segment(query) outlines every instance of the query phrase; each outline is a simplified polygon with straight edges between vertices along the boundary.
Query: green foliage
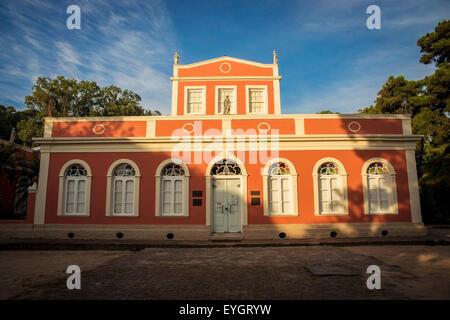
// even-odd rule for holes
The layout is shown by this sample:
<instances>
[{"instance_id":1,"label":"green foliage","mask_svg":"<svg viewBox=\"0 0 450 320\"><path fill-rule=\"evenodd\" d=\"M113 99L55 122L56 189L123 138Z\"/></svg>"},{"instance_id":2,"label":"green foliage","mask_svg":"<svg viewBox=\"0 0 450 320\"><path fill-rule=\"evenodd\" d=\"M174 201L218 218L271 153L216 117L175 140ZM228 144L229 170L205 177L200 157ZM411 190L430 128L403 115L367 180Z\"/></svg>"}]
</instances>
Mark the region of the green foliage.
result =
<instances>
[{"instance_id":1,"label":"green foliage","mask_svg":"<svg viewBox=\"0 0 450 320\"><path fill-rule=\"evenodd\" d=\"M101 116L121 116L162 115L159 111L146 110L140 105L141 97L132 91L122 89L113 85L106 87L99 87L95 81L78 81L74 79L67 79L62 76L58 76L54 79L42 77L38 77L34 86L32 94L25 97L25 103L29 109L20 112L15 111L13 107L0 108L0 120L14 118L12 121L4 121L11 124L0 131L1 135L9 138L9 133L14 125L18 130L18 139L26 145L32 145L32 138L42 136L43 134L43 128L44 118L49 116L58 117L65 117L69 116L76 117Z\"/></svg>"},{"instance_id":2,"label":"green foliage","mask_svg":"<svg viewBox=\"0 0 450 320\"><path fill-rule=\"evenodd\" d=\"M421 48L422 55L420 59L420 63L429 64L433 61L438 66L446 62L450 62L450 20L443 20L435 27L435 31L427 34L423 36L417 41L417 45Z\"/></svg>"},{"instance_id":3,"label":"green foliage","mask_svg":"<svg viewBox=\"0 0 450 320\"><path fill-rule=\"evenodd\" d=\"M424 136L417 144L416 155L423 218L425 222L448 222L450 218L450 210L447 197L450 193L450 176L448 172L450 165L450 120L448 116L450 109L450 20L445 20L436 25L435 32L429 33L419 39L417 43L423 53L419 62L427 64L434 62L438 67L433 74L416 81L407 80L402 76L390 76L379 92L374 105L357 111L361 113L399 113L408 112L412 115L411 123L413 133Z\"/></svg>"},{"instance_id":4,"label":"green foliage","mask_svg":"<svg viewBox=\"0 0 450 320\"><path fill-rule=\"evenodd\" d=\"M317 114L341 114L338 112L333 112L329 110L324 110L316 113Z\"/></svg>"}]
</instances>

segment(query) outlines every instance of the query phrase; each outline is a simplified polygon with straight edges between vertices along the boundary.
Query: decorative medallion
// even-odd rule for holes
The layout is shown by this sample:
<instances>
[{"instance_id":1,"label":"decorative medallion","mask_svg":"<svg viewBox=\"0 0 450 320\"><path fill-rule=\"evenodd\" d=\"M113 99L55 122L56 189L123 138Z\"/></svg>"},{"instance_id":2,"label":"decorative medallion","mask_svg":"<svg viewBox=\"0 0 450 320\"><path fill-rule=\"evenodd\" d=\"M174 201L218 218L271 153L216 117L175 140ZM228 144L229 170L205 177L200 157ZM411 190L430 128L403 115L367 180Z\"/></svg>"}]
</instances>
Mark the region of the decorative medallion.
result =
<instances>
[{"instance_id":1,"label":"decorative medallion","mask_svg":"<svg viewBox=\"0 0 450 320\"><path fill-rule=\"evenodd\" d=\"M227 73L231 71L231 65L229 63L225 62L221 64L220 67L220 71L223 73Z\"/></svg>"},{"instance_id":2,"label":"decorative medallion","mask_svg":"<svg viewBox=\"0 0 450 320\"><path fill-rule=\"evenodd\" d=\"M361 127L360 123L359 122L353 121L354 122L350 122L347 127L348 127L348 129L352 132L356 132L360 131Z\"/></svg>"},{"instance_id":3,"label":"decorative medallion","mask_svg":"<svg viewBox=\"0 0 450 320\"><path fill-rule=\"evenodd\" d=\"M104 133L105 129L105 126L102 124L98 124L93 127L93 132L96 134L100 134Z\"/></svg>"},{"instance_id":4,"label":"decorative medallion","mask_svg":"<svg viewBox=\"0 0 450 320\"><path fill-rule=\"evenodd\" d=\"M186 133L190 134L194 131L195 127L194 129L194 124L190 123L185 123L187 124L184 124L182 128Z\"/></svg>"},{"instance_id":5,"label":"decorative medallion","mask_svg":"<svg viewBox=\"0 0 450 320\"><path fill-rule=\"evenodd\" d=\"M257 127L260 132L263 133L267 133L270 129L271 128L269 124L266 122L263 122L259 123Z\"/></svg>"}]
</instances>

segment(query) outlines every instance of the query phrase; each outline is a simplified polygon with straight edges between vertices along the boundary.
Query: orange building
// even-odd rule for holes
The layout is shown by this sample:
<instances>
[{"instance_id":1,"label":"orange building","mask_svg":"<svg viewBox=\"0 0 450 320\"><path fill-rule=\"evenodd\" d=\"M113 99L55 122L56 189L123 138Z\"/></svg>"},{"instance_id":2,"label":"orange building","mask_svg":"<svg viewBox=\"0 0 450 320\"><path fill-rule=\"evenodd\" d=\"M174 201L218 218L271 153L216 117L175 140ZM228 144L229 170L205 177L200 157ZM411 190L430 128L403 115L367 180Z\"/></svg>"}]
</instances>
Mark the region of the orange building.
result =
<instances>
[{"instance_id":1,"label":"orange building","mask_svg":"<svg viewBox=\"0 0 450 320\"><path fill-rule=\"evenodd\" d=\"M37 237L60 238L70 237L111 239L122 236L127 239L207 239L226 235L249 239L423 235L425 231L421 217L415 157L415 145L419 137L411 133L410 115L326 114L281 114L280 87L276 53L272 64L263 64L225 56L187 65L179 65L175 54L173 70L171 116L81 118L46 118L44 137L34 139L41 146L41 162L39 183L35 197L31 197L33 224L8 230Z\"/></svg>"}]
</instances>

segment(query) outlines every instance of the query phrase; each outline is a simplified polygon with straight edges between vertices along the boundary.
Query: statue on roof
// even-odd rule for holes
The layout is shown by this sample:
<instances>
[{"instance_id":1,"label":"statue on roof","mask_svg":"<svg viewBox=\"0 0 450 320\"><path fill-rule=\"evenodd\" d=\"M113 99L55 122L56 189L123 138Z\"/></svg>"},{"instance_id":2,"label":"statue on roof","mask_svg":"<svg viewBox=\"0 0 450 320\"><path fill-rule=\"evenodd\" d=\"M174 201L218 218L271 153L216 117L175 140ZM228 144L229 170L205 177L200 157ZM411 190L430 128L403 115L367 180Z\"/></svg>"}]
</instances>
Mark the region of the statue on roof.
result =
<instances>
[{"instance_id":1,"label":"statue on roof","mask_svg":"<svg viewBox=\"0 0 450 320\"><path fill-rule=\"evenodd\" d=\"M174 57L174 64L177 65L178 65L179 61L179 56L177 52L175 52Z\"/></svg>"},{"instance_id":2,"label":"statue on roof","mask_svg":"<svg viewBox=\"0 0 450 320\"><path fill-rule=\"evenodd\" d=\"M278 59L275 49L273 52L273 64L278 64Z\"/></svg>"}]
</instances>

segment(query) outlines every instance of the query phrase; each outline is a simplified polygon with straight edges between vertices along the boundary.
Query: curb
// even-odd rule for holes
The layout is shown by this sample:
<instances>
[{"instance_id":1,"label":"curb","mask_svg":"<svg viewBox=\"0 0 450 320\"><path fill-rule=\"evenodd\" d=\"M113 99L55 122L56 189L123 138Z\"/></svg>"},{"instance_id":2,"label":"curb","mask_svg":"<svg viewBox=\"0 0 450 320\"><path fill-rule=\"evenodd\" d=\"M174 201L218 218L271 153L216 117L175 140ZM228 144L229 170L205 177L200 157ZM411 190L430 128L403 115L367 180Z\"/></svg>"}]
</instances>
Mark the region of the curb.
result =
<instances>
[{"instance_id":1,"label":"curb","mask_svg":"<svg viewBox=\"0 0 450 320\"><path fill-rule=\"evenodd\" d=\"M121 250L138 251L147 248L212 248L235 247L275 247L330 246L340 247L351 246L370 246L403 245L416 245L437 246L450 245L450 239L393 239L385 240L371 239L355 241L335 241L327 239L322 239L315 241L285 241L281 240L265 241L238 241L216 242L211 241L193 242L182 241L174 242L169 241L159 242L146 242L104 241L89 242L65 240L55 240L33 241L21 240L6 242L0 242L0 250Z\"/></svg>"}]
</instances>

